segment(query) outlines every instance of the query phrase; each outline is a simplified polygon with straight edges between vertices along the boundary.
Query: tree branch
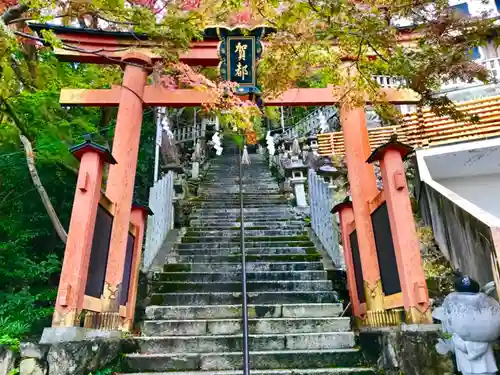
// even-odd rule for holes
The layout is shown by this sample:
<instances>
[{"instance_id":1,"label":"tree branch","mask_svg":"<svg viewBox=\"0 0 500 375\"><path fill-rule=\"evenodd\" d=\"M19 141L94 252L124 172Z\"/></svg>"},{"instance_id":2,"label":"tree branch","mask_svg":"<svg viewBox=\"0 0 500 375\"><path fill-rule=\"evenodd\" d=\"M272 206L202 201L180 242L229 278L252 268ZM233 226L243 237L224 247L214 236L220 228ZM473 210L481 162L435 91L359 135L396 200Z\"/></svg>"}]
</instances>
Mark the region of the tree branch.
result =
<instances>
[{"instance_id":1,"label":"tree branch","mask_svg":"<svg viewBox=\"0 0 500 375\"><path fill-rule=\"evenodd\" d=\"M30 141L26 137L21 134L20 139L23 145L25 150L27 163L28 167L33 183L39 194L43 204L46 210L56 232L62 242L66 244L67 240L67 234L58 217L50 201L50 199L45 189L42 184L35 166L32 147Z\"/></svg>"},{"instance_id":2,"label":"tree branch","mask_svg":"<svg viewBox=\"0 0 500 375\"><path fill-rule=\"evenodd\" d=\"M38 192L44 205L44 206L56 232L61 240L66 244L67 234L58 217L42 184L35 166L32 147L28 135L27 129L15 113L13 109L7 101L3 101L4 109L5 113L11 118L20 133L20 138L25 150L28 168L34 185Z\"/></svg>"},{"instance_id":3,"label":"tree branch","mask_svg":"<svg viewBox=\"0 0 500 375\"><path fill-rule=\"evenodd\" d=\"M21 121L17 116L10 104L5 100L0 99L0 105L3 104L5 113L10 117L21 134L29 139L29 133L24 125Z\"/></svg>"}]
</instances>

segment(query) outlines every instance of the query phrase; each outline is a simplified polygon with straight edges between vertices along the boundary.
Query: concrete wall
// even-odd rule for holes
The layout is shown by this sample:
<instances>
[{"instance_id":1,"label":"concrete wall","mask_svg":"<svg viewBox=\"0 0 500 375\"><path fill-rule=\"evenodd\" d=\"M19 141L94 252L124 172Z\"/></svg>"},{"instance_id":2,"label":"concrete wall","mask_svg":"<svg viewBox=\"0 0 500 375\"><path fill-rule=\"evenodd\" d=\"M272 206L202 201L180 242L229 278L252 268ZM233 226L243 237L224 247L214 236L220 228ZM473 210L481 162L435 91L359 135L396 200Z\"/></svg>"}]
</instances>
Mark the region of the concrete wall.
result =
<instances>
[{"instance_id":1,"label":"concrete wall","mask_svg":"<svg viewBox=\"0 0 500 375\"><path fill-rule=\"evenodd\" d=\"M443 179L436 180L437 182L481 208L500 219L500 174L496 174L468 177L463 177Z\"/></svg>"},{"instance_id":2,"label":"concrete wall","mask_svg":"<svg viewBox=\"0 0 500 375\"><path fill-rule=\"evenodd\" d=\"M421 150L416 153L418 169L416 189L422 220L433 229L435 239L441 251L454 267L476 279L482 284L499 279L498 262L492 233L492 229L500 227L500 161L500 138L484 141L470 142Z\"/></svg>"},{"instance_id":3,"label":"concrete wall","mask_svg":"<svg viewBox=\"0 0 500 375\"><path fill-rule=\"evenodd\" d=\"M424 223L433 229L434 236L441 252L452 264L454 268L466 273L482 285L494 280L491 255L493 251L491 231L489 227L456 204L446 196L424 182L420 184L419 189L421 216Z\"/></svg>"}]
</instances>

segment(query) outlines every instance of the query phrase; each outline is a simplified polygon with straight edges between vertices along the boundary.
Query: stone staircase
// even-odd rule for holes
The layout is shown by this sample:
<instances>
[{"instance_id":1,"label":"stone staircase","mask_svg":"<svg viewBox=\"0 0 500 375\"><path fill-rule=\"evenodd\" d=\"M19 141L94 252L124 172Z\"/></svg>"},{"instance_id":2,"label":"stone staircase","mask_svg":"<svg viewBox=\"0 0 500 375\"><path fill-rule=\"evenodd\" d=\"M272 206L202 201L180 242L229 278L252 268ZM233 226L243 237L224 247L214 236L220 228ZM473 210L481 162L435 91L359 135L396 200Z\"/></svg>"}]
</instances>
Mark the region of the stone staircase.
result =
<instances>
[{"instance_id":1,"label":"stone staircase","mask_svg":"<svg viewBox=\"0 0 500 375\"><path fill-rule=\"evenodd\" d=\"M323 268L321 257L314 248L305 231L304 224L278 192L277 186L264 161L257 155L251 155L251 165L244 170L244 189L249 317L249 339L251 375L274 374L284 375L374 374L373 370L368 368L361 352L356 348L355 335L351 330L349 318L340 318L342 307ZM154 373L194 375L231 375L242 374L242 332L241 255L239 243L240 223L237 156L227 155L215 160L200 191L201 197L191 216L191 225L176 249L178 264L166 264L162 273L157 274L153 282L154 292L143 323L142 336L136 339L137 353L126 355L126 362L132 373Z\"/></svg>"}]
</instances>

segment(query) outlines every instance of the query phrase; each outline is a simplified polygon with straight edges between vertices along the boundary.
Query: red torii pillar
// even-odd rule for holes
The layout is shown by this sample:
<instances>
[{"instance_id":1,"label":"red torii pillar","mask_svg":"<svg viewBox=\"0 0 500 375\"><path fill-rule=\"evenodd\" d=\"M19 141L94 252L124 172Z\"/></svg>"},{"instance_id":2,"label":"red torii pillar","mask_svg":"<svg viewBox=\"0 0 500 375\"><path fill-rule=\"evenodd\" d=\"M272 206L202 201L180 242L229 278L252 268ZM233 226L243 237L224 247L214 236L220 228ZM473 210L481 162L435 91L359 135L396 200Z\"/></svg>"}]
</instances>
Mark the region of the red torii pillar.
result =
<instances>
[{"instance_id":1,"label":"red torii pillar","mask_svg":"<svg viewBox=\"0 0 500 375\"><path fill-rule=\"evenodd\" d=\"M131 213L131 223L136 227L136 234L131 265L128 294L126 309L126 314L125 318L122 318L122 330L130 331L133 327L137 298L138 284L142 258L142 247L146 224L148 215L153 215L153 213L149 207L137 203L133 203Z\"/></svg>"},{"instance_id":2,"label":"red torii pillar","mask_svg":"<svg viewBox=\"0 0 500 375\"><path fill-rule=\"evenodd\" d=\"M79 172L64 257L58 291L52 323L52 327L64 327L79 326L79 316L83 308L84 297L87 280L93 238L98 206L101 195L101 187L104 167L104 163L117 164L108 150L89 141L74 147L70 150L76 158L80 160Z\"/></svg>"},{"instance_id":3,"label":"red torii pillar","mask_svg":"<svg viewBox=\"0 0 500 375\"><path fill-rule=\"evenodd\" d=\"M103 312L119 312L119 295L125 263L125 257L130 219L138 155L143 112L143 96L151 64L150 58L143 54L131 52L124 55L122 59L125 65L122 87L120 91L117 119L114 135L112 152L117 164L110 167L107 184L106 195L115 205L115 211L111 236L108 261L102 298L103 306Z\"/></svg>"},{"instance_id":4,"label":"red torii pillar","mask_svg":"<svg viewBox=\"0 0 500 375\"><path fill-rule=\"evenodd\" d=\"M344 259L346 267L346 273L347 285L351 303L353 316L361 316L364 312L361 311L361 306L358 294L358 289L356 281L354 261L349 237L350 233L348 225L354 221L354 215L351 201L347 197L347 199L333 207L331 211L332 214L338 213L339 217L343 250Z\"/></svg>"},{"instance_id":5,"label":"red torii pillar","mask_svg":"<svg viewBox=\"0 0 500 375\"><path fill-rule=\"evenodd\" d=\"M344 106L340 108L340 119L344 140L346 161L348 169L348 179L352 197L352 204L363 274L367 310L374 311L380 311L384 309L384 298L376 247L369 207L368 203L378 194L374 169L372 165L365 163L370 154L370 146L365 111L363 107L351 108Z\"/></svg>"},{"instance_id":6,"label":"red torii pillar","mask_svg":"<svg viewBox=\"0 0 500 375\"><path fill-rule=\"evenodd\" d=\"M396 259L403 297L403 301L407 321L413 323L428 323L432 322L429 297L422 262L420 250L420 242L417 234L411 205L403 160L414 151L411 147L400 142L393 138L387 143L375 149L368 159L366 163L380 162L384 189Z\"/></svg>"}]
</instances>

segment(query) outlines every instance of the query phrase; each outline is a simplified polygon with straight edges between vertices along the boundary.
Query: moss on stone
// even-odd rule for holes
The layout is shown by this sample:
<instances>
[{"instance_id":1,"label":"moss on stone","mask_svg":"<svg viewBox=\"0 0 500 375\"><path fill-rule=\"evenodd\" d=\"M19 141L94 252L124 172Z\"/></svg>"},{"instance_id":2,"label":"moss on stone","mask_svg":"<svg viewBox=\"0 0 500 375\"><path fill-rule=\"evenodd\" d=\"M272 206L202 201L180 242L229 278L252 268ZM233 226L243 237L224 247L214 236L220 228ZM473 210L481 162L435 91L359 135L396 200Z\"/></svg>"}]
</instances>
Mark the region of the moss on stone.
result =
<instances>
[{"instance_id":1,"label":"moss on stone","mask_svg":"<svg viewBox=\"0 0 500 375\"><path fill-rule=\"evenodd\" d=\"M150 305L163 305L164 301L164 299L162 295L157 294L153 294L150 299Z\"/></svg>"},{"instance_id":2,"label":"moss on stone","mask_svg":"<svg viewBox=\"0 0 500 375\"><path fill-rule=\"evenodd\" d=\"M258 255L247 255L246 258L247 261L291 261L289 262L298 261L316 261L321 259L321 256L318 254L277 254L273 255L264 255L266 256Z\"/></svg>"},{"instance_id":3,"label":"moss on stone","mask_svg":"<svg viewBox=\"0 0 500 375\"><path fill-rule=\"evenodd\" d=\"M189 272L191 271L191 267L189 265L185 264L165 264L163 267L163 271L166 272Z\"/></svg>"},{"instance_id":4,"label":"moss on stone","mask_svg":"<svg viewBox=\"0 0 500 375\"><path fill-rule=\"evenodd\" d=\"M309 247L305 249L307 254L318 254L317 250L313 247Z\"/></svg>"}]
</instances>

